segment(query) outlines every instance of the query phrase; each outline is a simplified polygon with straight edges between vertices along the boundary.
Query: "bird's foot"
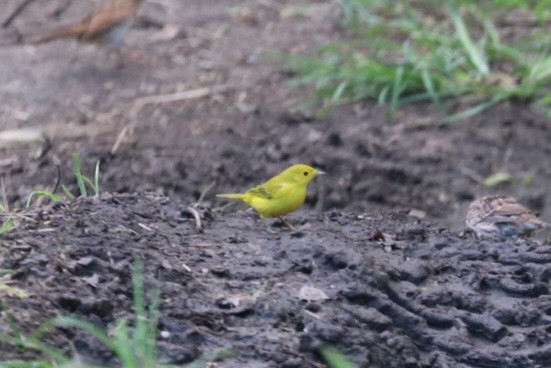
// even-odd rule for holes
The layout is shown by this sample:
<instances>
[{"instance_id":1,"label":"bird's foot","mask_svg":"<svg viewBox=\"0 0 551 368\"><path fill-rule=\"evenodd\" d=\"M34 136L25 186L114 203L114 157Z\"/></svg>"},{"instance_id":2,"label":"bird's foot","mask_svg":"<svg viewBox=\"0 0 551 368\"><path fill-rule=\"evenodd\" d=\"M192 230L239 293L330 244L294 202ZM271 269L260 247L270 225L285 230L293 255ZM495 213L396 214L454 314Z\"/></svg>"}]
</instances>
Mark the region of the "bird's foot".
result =
<instances>
[{"instance_id":1,"label":"bird's foot","mask_svg":"<svg viewBox=\"0 0 551 368\"><path fill-rule=\"evenodd\" d=\"M295 233L299 232L300 231L291 224L285 220L281 217L278 217L278 218L285 227L292 232Z\"/></svg>"}]
</instances>

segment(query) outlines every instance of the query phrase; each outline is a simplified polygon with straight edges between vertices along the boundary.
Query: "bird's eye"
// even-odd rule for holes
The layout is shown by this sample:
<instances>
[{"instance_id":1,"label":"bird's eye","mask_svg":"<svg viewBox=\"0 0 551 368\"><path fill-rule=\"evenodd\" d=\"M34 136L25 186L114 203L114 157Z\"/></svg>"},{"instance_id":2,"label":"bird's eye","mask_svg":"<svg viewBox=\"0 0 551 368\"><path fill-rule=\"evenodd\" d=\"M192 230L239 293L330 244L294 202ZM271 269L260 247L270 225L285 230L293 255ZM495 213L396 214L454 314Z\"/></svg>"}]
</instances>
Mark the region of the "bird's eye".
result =
<instances>
[{"instance_id":1,"label":"bird's eye","mask_svg":"<svg viewBox=\"0 0 551 368\"><path fill-rule=\"evenodd\" d=\"M304 171L303 174L304 176L308 176L310 174L306 171Z\"/></svg>"}]
</instances>

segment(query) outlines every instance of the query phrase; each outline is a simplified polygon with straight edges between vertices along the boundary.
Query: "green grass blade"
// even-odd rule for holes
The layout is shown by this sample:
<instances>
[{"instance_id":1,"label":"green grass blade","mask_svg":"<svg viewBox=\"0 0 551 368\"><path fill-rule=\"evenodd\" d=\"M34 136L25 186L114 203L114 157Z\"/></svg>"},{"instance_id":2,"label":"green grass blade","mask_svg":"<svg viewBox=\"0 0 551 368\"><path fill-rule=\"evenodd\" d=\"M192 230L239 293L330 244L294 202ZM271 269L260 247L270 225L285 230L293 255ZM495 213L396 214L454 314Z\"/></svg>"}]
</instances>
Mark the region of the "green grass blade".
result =
<instances>
[{"instance_id":1,"label":"green grass blade","mask_svg":"<svg viewBox=\"0 0 551 368\"><path fill-rule=\"evenodd\" d=\"M66 197L71 201L75 200L76 198L76 196L70 192L68 188L64 185L61 185L61 187Z\"/></svg>"},{"instance_id":2,"label":"green grass blade","mask_svg":"<svg viewBox=\"0 0 551 368\"><path fill-rule=\"evenodd\" d=\"M494 174L493 174L486 178L482 184L486 187L492 187L497 185L506 183L510 183L513 181L513 177L508 173L506 172L498 172Z\"/></svg>"},{"instance_id":3,"label":"green grass blade","mask_svg":"<svg viewBox=\"0 0 551 368\"><path fill-rule=\"evenodd\" d=\"M471 61L482 75L489 75L490 69L486 58L482 53L474 44L468 32L465 24L457 9L450 9L449 15L455 27L456 32L459 39L463 47L467 53Z\"/></svg>"},{"instance_id":4,"label":"green grass blade","mask_svg":"<svg viewBox=\"0 0 551 368\"><path fill-rule=\"evenodd\" d=\"M518 39L514 37L501 40L499 26L504 13L516 7L516 2L501 2L447 1L447 8L436 2L422 2L398 1L399 6L382 0L340 0L345 20L355 36L351 39L332 43L319 49L318 53L311 57L289 56L287 62L288 69L299 74L292 84L296 86L308 84L315 86L315 98L325 111L340 104L372 98L387 104L391 116L403 105L429 99L444 113L446 99L469 95L479 98L480 103L445 119L445 124L468 118L501 101L516 98L537 103L551 116L551 106L546 98L551 89L551 59L549 52L551 36L540 23L534 31ZM538 18L536 7L522 9ZM495 76L492 68L496 64Z\"/></svg>"},{"instance_id":5,"label":"green grass blade","mask_svg":"<svg viewBox=\"0 0 551 368\"><path fill-rule=\"evenodd\" d=\"M346 89L348 85L349 84L345 81L342 81L335 90L331 98L331 102L332 104L336 104L340 101L342 96Z\"/></svg>"},{"instance_id":6,"label":"green grass blade","mask_svg":"<svg viewBox=\"0 0 551 368\"><path fill-rule=\"evenodd\" d=\"M88 185L89 188L93 190L95 195L99 195L98 194L96 191L96 187L95 182L94 182L89 178L86 176L82 176L82 178L85 184Z\"/></svg>"},{"instance_id":7,"label":"green grass blade","mask_svg":"<svg viewBox=\"0 0 551 368\"><path fill-rule=\"evenodd\" d=\"M94 191L96 196L98 196L100 191L99 181L100 173L100 161L98 160L96 164L94 176Z\"/></svg>"},{"instance_id":8,"label":"green grass blade","mask_svg":"<svg viewBox=\"0 0 551 368\"><path fill-rule=\"evenodd\" d=\"M471 108L462 111L453 115L441 119L438 123L444 125L454 123L461 120L474 116L491 107L499 103L504 100L501 98L495 98L489 101L481 103Z\"/></svg>"},{"instance_id":9,"label":"green grass blade","mask_svg":"<svg viewBox=\"0 0 551 368\"><path fill-rule=\"evenodd\" d=\"M52 361L59 364L66 364L69 360L63 353L43 343L41 338L36 338L36 336L31 336L29 339L22 335L19 326L11 314L3 305L1 310L6 314L10 328L11 328L12 334L0 334L0 341L17 346L20 351L24 351L30 349L38 351L48 357ZM51 322L45 322L39 329L39 331L50 329L52 325Z\"/></svg>"},{"instance_id":10,"label":"green grass blade","mask_svg":"<svg viewBox=\"0 0 551 368\"><path fill-rule=\"evenodd\" d=\"M12 332L10 335L0 334L0 341L17 346L21 349L31 349L38 350L50 358L54 368L60 365L70 366L70 361L65 355L49 347L43 343L45 333L51 331L53 327L58 326L78 328L86 332L110 349L118 359L123 368L155 368L160 366L156 353L157 332L160 306L160 293L158 289L153 293L152 300L146 312L143 276L143 264L138 260L133 271L133 280L135 323L131 329L126 320L120 320L114 331L114 336L110 337L105 331L84 320L71 317L57 317L42 325L31 338L26 338L21 334L17 325L0 302L0 311L7 313ZM41 361L29 362L31 368L34 363L42 365ZM20 363L14 360L15 364Z\"/></svg>"},{"instance_id":11,"label":"green grass blade","mask_svg":"<svg viewBox=\"0 0 551 368\"><path fill-rule=\"evenodd\" d=\"M145 355L151 362L155 361L157 357L157 353L156 346L158 325L160 306L160 292L157 288L153 293L151 300L151 303L149 307L147 333L147 338L146 351Z\"/></svg>"},{"instance_id":12,"label":"green grass blade","mask_svg":"<svg viewBox=\"0 0 551 368\"><path fill-rule=\"evenodd\" d=\"M32 200L35 196L40 197L47 197L50 201L54 202L58 202L61 201L61 196L58 195L44 190L36 190L31 193L28 198L25 205L26 208L30 208L32 201Z\"/></svg>"},{"instance_id":13,"label":"green grass blade","mask_svg":"<svg viewBox=\"0 0 551 368\"><path fill-rule=\"evenodd\" d=\"M156 338L156 325L152 332L148 320L150 316L146 313L145 304L145 299L143 277L143 265L141 261L136 261L133 274L134 301L135 317L136 321L135 330L135 342L137 346L140 346L140 353L142 361L150 361L155 359L150 355L155 353L151 348L152 340L154 346Z\"/></svg>"},{"instance_id":14,"label":"green grass blade","mask_svg":"<svg viewBox=\"0 0 551 368\"><path fill-rule=\"evenodd\" d=\"M405 67L401 66L397 68L392 89L392 93L390 107L391 117L395 113L398 107L400 95L403 87L402 83L404 74L404 68Z\"/></svg>"},{"instance_id":15,"label":"green grass blade","mask_svg":"<svg viewBox=\"0 0 551 368\"><path fill-rule=\"evenodd\" d=\"M1 235L5 234L14 229L17 225L16 221L15 221L12 219L7 219L6 218L0 227L0 235Z\"/></svg>"},{"instance_id":16,"label":"green grass blade","mask_svg":"<svg viewBox=\"0 0 551 368\"><path fill-rule=\"evenodd\" d=\"M380 92L378 96L377 100L379 104L382 104L386 102L387 98L390 88L387 86L385 86Z\"/></svg>"},{"instance_id":17,"label":"green grass blade","mask_svg":"<svg viewBox=\"0 0 551 368\"><path fill-rule=\"evenodd\" d=\"M438 93L435 88L430 75L429 71L425 68L424 67L421 73L422 79L425 86L425 88L428 94L432 100L440 110L444 112L445 108L442 102Z\"/></svg>"},{"instance_id":18,"label":"green grass blade","mask_svg":"<svg viewBox=\"0 0 551 368\"><path fill-rule=\"evenodd\" d=\"M79 158L77 154L73 154L71 158L73 170L79 188L80 194L80 196L86 197L87 196L87 192L85 184L81 170L81 167Z\"/></svg>"},{"instance_id":19,"label":"green grass blade","mask_svg":"<svg viewBox=\"0 0 551 368\"><path fill-rule=\"evenodd\" d=\"M351 363L344 355L334 348L330 347L325 347L320 350L321 355L331 368L358 368L356 364Z\"/></svg>"},{"instance_id":20,"label":"green grass blade","mask_svg":"<svg viewBox=\"0 0 551 368\"><path fill-rule=\"evenodd\" d=\"M110 349L118 355L119 351L118 346L104 331L99 328L88 322L74 317L62 316L53 319L54 325L66 327L75 327L83 330L87 332Z\"/></svg>"},{"instance_id":21,"label":"green grass blade","mask_svg":"<svg viewBox=\"0 0 551 368\"><path fill-rule=\"evenodd\" d=\"M141 337L145 335L144 327L142 323L146 315L145 308L144 292L143 277L143 263L140 261L136 261L134 266L133 275L133 295L134 311L136 318L136 325L142 328L137 330L137 336Z\"/></svg>"},{"instance_id":22,"label":"green grass blade","mask_svg":"<svg viewBox=\"0 0 551 368\"><path fill-rule=\"evenodd\" d=\"M127 321L123 319L118 325L115 330L115 336L114 343L118 349L114 350L121 361L123 367L128 368L141 368L141 365L138 364L137 355L137 351L142 347L131 339Z\"/></svg>"},{"instance_id":23,"label":"green grass blade","mask_svg":"<svg viewBox=\"0 0 551 368\"><path fill-rule=\"evenodd\" d=\"M24 299L28 297L28 294L23 290L16 287L13 287L7 284L0 280L0 296L5 295L11 296L12 297L16 297L20 299Z\"/></svg>"}]
</instances>

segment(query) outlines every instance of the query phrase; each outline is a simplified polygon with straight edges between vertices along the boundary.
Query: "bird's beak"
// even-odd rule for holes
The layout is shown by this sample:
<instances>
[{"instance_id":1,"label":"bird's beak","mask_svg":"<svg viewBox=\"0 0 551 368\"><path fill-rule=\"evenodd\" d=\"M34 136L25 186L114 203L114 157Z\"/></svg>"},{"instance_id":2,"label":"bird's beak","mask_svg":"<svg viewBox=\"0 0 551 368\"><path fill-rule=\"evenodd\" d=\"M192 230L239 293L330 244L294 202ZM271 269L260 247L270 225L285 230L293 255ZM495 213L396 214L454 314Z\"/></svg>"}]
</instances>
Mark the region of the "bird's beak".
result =
<instances>
[{"instance_id":1,"label":"bird's beak","mask_svg":"<svg viewBox=\"0 0 551 368\"><path fill-rule=\"evenodd\" d=\"M316 175L326 175L327 173L321 170L317 170L316 173Z\"/></svg>"}]
</instances>

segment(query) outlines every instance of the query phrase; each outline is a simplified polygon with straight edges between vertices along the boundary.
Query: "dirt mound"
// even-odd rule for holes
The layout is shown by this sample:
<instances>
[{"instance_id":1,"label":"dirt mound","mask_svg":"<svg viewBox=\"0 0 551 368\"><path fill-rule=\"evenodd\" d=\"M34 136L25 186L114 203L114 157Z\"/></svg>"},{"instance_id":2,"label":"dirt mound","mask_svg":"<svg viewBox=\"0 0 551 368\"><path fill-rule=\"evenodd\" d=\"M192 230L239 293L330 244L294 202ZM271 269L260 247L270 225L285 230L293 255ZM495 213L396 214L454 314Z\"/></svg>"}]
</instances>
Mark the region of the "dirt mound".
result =
<instances>
[{"instance_id":1,"label":"dirt mound","mask_svg":"<svg viewBox=\"0 0 551 368\"><path fill-rule=\"evenodd\" d=\"M317 350L326 342L337 347L362 367L544 367L551 358L551 298L548 287L551 276L551 242L543 244L529 240L498 242L477 240L469 235L458 235L398 212L372 216L337 212L323 214L299 213L289 218L303 229L297 235L281 230L271 234L260 220L246 211L213 214L203 209L203 229L199 229L185 202L152 195L105 195L100 199L82 199L67 205L56 204L32 214L15 230L5 236L0 249L0 267L13 270L13 285L30 293L26 299L2 298L17 321L27 333L54 315L77 315L107 330L117 318L132 318L131 274L134 259L144 259L146 290L161 289L159 349L163 360L177 365L194 361L203 354L227 348L234 352L218 363L218 367L324 367ZM59 329L46 340L55 346L66 347L69 340L81 356L96 363L115 365L112 354L85 333L72 329ZM19 352L4 343L0 348L2 359L35 357L34 351ZM4 313L0 323L2 333L9 327Z\"/></svg>"}]
</instances>

